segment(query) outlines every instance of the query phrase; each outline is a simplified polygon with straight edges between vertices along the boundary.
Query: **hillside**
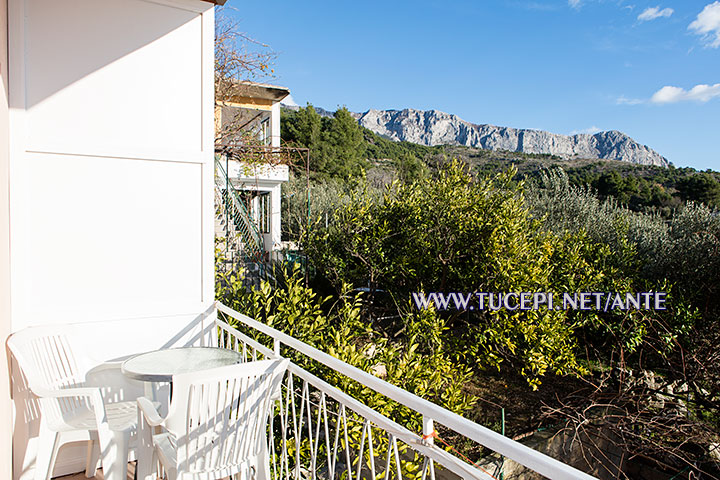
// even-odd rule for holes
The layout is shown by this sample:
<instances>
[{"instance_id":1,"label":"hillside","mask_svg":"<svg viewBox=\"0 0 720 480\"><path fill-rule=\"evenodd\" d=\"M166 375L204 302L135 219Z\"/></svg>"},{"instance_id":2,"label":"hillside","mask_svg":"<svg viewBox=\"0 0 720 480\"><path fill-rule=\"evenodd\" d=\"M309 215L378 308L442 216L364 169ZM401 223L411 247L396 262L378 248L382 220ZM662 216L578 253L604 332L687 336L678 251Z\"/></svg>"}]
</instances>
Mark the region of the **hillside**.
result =
<instances>
[{"instance_id":1,"label":"hillside","mask_svg":"<svg viewBox=\"0 0 720 480\"><path fill-rule=\"evenodd\" d=\"M625 134L615 130L588 134L564 135L537 130L472 124L454 115L434 110L423 111L411 109L397 110L370 110L364 113L348 112L361 126L381 136L396 142L407 142L425 146L464 146L496 151L508 151L541 155L551 155L566 160L578 158L616 160L634 164L667 167L671 162L647 146L640 144ZM321 119L331 119L335 113L319 107L312 107ZM285 112L290 115L304 109L296 106L284 106Z\"/></svg>"},{"instance_id":2,"label":"hillside","mask_svg":"<svg viewBox=\"0 0 720 480\"><path fill-rule=\"evenodd\" d=\"M586 185L594 189L601 198L613 197L631 209L638 211L655 211L667 216L686 200L701 202L713 207L720 207L720 173L712 171L700 172L688 167L681 168L631 164L623 161L579 158L565 160L557 156L508 151L497 151L461 146L426 147L408 142L393 142L365 129L365 137L368 144L366 154L373 167L367 172L370 178L384 177L376 172L384 170L386 178L410 163L408 156L421 157L423 165L435 171L453 159L463 160L476 175L492 175L500 173L513 166L517 169L517 180L537 178L543 170L560 168L567 174L570 182L575 185ZM398 158L404 159L401 163Z\"/></svg>"},{"instance_id":3,"label":"hillside","mask_svg":"<svg viewBox=\"0 0 720 480\"><path fill-rule=\"evenodd\" d=\"M343 179L366 172L368 180L378 185L386 184L397 178L406 181L413 181L441 167L454 158L464 161L478 174L491 174L503 171L513 164L518 170L518 179L537 177L542 170L559 167L565 170L572 184L592 186L601 197L613 197L635 211L657 211L667 216L685 200L692 200L715 207L720 205L720 174L711 171L699 172L691 168L680 168L628 163L624 161L583 158L564 159L555 155L448 145L428 146L406 141L395 141L360 126L353 119L353 115L345 109L340 109L335 117L308 107L283 111L282 122L283 137L287 142L311 148L311 166L314 176Z\"/></svg>"}]
</instances>

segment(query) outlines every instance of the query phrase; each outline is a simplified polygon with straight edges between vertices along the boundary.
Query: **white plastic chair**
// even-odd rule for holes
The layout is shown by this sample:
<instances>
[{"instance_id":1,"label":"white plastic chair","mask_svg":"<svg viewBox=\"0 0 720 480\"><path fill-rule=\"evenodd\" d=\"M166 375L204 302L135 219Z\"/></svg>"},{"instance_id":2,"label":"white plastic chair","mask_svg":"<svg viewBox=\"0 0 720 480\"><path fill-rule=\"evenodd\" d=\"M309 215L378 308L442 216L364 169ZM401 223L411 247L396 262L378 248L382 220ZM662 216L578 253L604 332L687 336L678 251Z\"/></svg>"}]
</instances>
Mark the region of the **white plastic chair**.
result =
<instances>
[{"instance_id":1,"label":"white plastic chair","mask_svg":"<svg viewBox=\"0 0 720 480\"><path fill-rule=\"evenodd\" d=\"M76 441L89 440L85 475L89 478L95 475L99 456L101 458L105 480L126 480L130 436L136 425L137 417L136 398L142 394L142 389L127 382L122 375L118 365L95 365L74 345L72 338L62 326L52 327L34 327L19 331L10 336L7 344L24 375L29 389L38 399L41 414L35 472L35 480L48 480L51 476L58 451L62 444Z\"/></svg>"},{"instance_id":2,"label":"white plastic chair","mask_svg":"<svg viewBox=\"0 0 720 480\"><path fill-rule=\"evenodd\" d=\"M267 422L274 401L279 395L281 382L290 360L267 360L245 363L173 376L173 393L167 417L163 420L148 399L138 398L140 443L152 447L152 463L148 462L141 457L138 461L138 480L152 478L151 470L158 462L169 480L212 480L239 474L241 478L256 480L270 480L266 433ZM160 433L152 433L159 426Z\"/></svg>"}]
</instances>

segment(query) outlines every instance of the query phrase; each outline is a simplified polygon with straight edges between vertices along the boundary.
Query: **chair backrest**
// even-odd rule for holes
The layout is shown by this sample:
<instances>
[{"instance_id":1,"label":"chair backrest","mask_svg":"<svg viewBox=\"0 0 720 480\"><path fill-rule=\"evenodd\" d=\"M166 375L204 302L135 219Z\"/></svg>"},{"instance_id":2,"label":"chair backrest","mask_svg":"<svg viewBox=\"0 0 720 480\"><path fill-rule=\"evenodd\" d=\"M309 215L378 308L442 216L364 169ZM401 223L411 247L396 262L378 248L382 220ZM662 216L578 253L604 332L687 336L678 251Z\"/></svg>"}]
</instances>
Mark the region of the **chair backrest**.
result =
<instances>
[{"instance_id":1,"label":"chair backrest","mask_svg":"<svg viewBox=\"0 0 720 480\"><path fill-rule=\"evenodd\" d=\"M31 390L43 389L48 390L56 390L81 385L85 380L85 376L88 366L82 355L78 356L78 351L74 346L70 336L60 327L32 327L17 332L11 335L7 344L24 375ZM41 399L40 404L43 410L43 418L52 425L61 422L65 415L87 405L87 399L79 397L67 397L60 399Z\"/></svg>"},{"instance_id":2,"label":"chair backrest","mask_svg":"<svg viewBox=\"0 0 720 480\"><path fill-rule=\"evenodd\" d=\"M222 472L225 477L236 473L246 460L260 454L266 439L265 432L268 416L290 360L265 360L178 375L173 377L173 395L165 426L176 438L178 470L186 472Z\"/></svg>"}]
</instances>

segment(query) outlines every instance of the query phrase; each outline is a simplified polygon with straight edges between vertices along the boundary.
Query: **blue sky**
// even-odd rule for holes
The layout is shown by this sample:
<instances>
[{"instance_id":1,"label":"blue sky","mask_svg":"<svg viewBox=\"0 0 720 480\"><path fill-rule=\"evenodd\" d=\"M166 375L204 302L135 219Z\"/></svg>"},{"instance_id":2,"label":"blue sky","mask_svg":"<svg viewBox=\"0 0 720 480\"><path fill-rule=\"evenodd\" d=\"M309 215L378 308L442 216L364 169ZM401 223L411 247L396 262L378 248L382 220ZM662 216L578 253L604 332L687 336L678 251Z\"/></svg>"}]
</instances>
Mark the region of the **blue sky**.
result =
<instances>
[{"instance_id":1,"label":"blue sky","mask_svg":"<svg viewBox=\"0 0 720 480\"><path fill-rule=\"evenodd\" d=\"M296 1L254 2L230 0L233 9L224 11L240 20L240 29L259 41L269 44L278 55L274 64L275 78L262 80L289 87L297 104L311 104L332 110L343 105L358 113L372 109L437 109L457 115L470 122L546 130L563 134L618 129L661 153L678 166L720 170L720 0L589 0L363 1Z\"/></svg>"}]
</instances>

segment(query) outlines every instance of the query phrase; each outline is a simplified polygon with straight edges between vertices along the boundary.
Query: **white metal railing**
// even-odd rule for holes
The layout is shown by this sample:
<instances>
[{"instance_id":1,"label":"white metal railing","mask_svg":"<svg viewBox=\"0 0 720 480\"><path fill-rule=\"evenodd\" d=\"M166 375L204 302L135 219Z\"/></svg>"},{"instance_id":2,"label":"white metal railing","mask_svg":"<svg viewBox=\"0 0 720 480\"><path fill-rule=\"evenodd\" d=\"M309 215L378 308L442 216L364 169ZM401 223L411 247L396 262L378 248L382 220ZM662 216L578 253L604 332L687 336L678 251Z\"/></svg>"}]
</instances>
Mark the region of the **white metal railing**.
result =
<instances>
[{"instance_id":1,"label":"white metal railing","mask_svg":"<svg viewBox=\"0 0 720 480\"><path fill-rule=\"evenodd\" d=\"M269 440L273 480L353 480L383 478L435 480L434 462L461 477L487 480L496 478L490 471L473 465L433 444L432 439L423 437L433 432L435 422L548 478L555 480L591 480L595 478L574 468L393 385L217 302L216 341L218 346L242 352L247 361L279 356L282 345L288 347L422 415L423 435L411 431L300 367L291 363L278 409L279 426L273 423ZM273 348L269 348L231 326L231 321L272 338Z\"/></svg>"}]
</instances>

